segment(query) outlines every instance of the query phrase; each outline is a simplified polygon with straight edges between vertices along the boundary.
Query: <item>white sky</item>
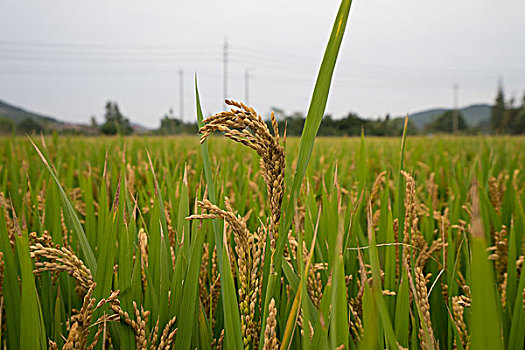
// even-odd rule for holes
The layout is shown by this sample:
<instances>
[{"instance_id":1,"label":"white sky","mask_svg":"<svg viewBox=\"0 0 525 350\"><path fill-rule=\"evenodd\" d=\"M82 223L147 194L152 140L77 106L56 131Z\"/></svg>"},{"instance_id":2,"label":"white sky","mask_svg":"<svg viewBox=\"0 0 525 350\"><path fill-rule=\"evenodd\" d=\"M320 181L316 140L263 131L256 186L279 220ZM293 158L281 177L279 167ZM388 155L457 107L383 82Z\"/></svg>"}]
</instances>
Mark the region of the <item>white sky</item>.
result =
<instances>
[{"instance_id":1,"label":"white sky","mask_svg":"<svg viewBox=\"0 0 525 350\"><path fill-rule=\"evenodd\" d=\"M179 115L179 69L183 70L185 120L195 119L193 75L197 71L204 112L210 114L222 110L222 59L224 38L229 42L229 98L241 100L245 99L244 72L250 70L249 102L260 114L266 114L273 105L290 112L307 110L316 75L339 3L334 0L276 0L253 1L105 0L76 1L66 0L0 0L0 100L65 120L87 123L92 114L102 121L104 104L109 99L117 101L123 113L133 121L152 127L158 126L160 117L171 108ZM525 0L444 0L440 1L406 0L354 0L326 111L339 118L352 110L365 117L384 116L387 112L397 115L433 107L452 106L454 82L459 85L459 104L491 103L495 95L498 78L503 77L506 95L521 100L525 87Z\"/></svg>"}]
</instances>

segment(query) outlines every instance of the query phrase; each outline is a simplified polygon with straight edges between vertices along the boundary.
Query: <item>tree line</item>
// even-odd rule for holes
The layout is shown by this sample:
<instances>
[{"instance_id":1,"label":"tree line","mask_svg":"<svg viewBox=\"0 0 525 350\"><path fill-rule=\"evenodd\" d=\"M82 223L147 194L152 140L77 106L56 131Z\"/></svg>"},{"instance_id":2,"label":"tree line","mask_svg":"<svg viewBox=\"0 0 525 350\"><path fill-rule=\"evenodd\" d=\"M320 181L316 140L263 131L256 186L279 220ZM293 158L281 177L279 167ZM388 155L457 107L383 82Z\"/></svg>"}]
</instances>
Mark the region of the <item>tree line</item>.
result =
<instances>
[{"instance_id":1,"label":"tree line","mask_svg":"<svg viewBox=\"0 0 525 350\"><path fill-rule=\"evenodd\" d=\"M514 98L506 99L504 93L502 84L500 83L494 105L493 104L490 122L491 131L495 134L525 134L525 92L522 98L521 104L517 105L516 106Z\"/></svg>"},{"instance_id":2,"label":"tree line","mask_svg":"<svg viewBox=\"0 0 525 350\"><path fill-rule=\"evenodd\" d=\"M81 126L77 125L72 126L65 125L61 128L48 125L44 122L28 118L16 123L10 119L0 117L0 134L17 133L21 134L59 132L64 134L105 135L130 135L136 133L145 133L159 135L166 135L197 134L198 128L196 122L186 122L179 118L175 117L172 110L165 114L160 120L160 128L153 130L148 130L132 124L129 119L123 115L117 103L109 100L105 105L104 112L104 122L99 125L93 116L90 125ZM516 104L514 98L506 100L502 84L500 84L491 111L490 120L484 121L484 125L473 127L468 126L463 115L459 111L449 110L442 113L434 118L421 129L417 128L415 124L409 118L406 132L410 135L436 133L487 134L501 135L508 134L525 134L525 93L520 103ZM356 136L362 133L371 136L400 136L403 131L405 118L401 117L392 118L388 113L384 118L370 119L364 118L354 113L349 113L345 116L337 119L330 115L324 117L318 132L319 136ZM290 114L273 106L272 110L278 120L279 130L286 130L288 136L301 136L305 121L305 116L297 112Z\"/></svg>"},{"instance_id":3,"label":"tree line","mask_svg":"<svg viewBox=\"0 0 525 350\"><path fill-rule=\"evenodd\" d=\"M513 98L506 101L502 85L500 83L491 111L490 121L483 121L481 125L473 126L468 126L463 115L460 111L448 110L438 115L420 129L408 118L407 131L408 135L427 134L443 134L456 132L462 134L491 134L495 135L510 134L525 134L525 93L520 104L516 105ZM354 113L349 113L345 116L337 119L330 115L324 116L319 129L318 136L359 136L363 131L365 135L374 136L402 136L405 120L404 116L392 118L388 113L384 118L370 119L364 118ZM286 130L287 135L294 136L301 136L305 121L305 116L297 112L290 114L279 108L273 107L272 110L278 120L279 130ZM172 111L162 118L160 128L154 132L163 135L184 134L196 134L198 129L196 123L186 123L174 117Z\"/></svg>"}]
</instances>

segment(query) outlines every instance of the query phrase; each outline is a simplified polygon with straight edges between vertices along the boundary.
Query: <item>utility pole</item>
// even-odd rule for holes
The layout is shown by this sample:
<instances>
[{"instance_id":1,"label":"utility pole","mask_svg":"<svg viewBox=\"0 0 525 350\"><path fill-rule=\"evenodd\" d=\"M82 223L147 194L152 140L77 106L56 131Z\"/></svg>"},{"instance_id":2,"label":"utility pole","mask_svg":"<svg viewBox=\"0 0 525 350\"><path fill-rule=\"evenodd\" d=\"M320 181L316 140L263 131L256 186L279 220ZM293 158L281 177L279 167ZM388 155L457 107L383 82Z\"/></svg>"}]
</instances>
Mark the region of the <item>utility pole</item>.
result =
<instances>
[{"instance_id":1,"label":"utility pole","mask_svg":"<svg viewBox=\"0 0 525 350\"><path fill-rule=\"evenodd\" d=\"M246 67L244 76L245 80L245 94L244 103L247 105L249 105L249 69L247 68Z\"/></svg>"},{"instance_id":2,"label":"utility pole","mask_svg":"<svg viewBox=\"0 0 525 350\"><path fill-rule=\"evenodd\" d=\"M183 92L183 71L181 68L179 71L179 89L180 94L179 98L180 100L179 104L180 110L180 117L181 121L184 121L184 111Z\"/></svg>"},{"instance_id":3,"label":"utility pole","mask_svg":"<svg viewBox=\"0 0 525 350\"><path fill-rule=\"evenodd\" d=\"M458 131L458 105L458 83L454 84L453 105L454 103L453 110L453 132L455 135Z\"/></svg>"},{"instance_id":4,"label":"utility pole","mask_svg":"<svg viewBox=\"0 0 525 350\"><path fill-rule=\"evenodd\" d=\"M228 95L227 89L228 77L228 44L227 39L226 37L224 41L223 62L223 102L227 99ZM227 108L226 104L225 107Z\"/></svg>"}]
</instances>

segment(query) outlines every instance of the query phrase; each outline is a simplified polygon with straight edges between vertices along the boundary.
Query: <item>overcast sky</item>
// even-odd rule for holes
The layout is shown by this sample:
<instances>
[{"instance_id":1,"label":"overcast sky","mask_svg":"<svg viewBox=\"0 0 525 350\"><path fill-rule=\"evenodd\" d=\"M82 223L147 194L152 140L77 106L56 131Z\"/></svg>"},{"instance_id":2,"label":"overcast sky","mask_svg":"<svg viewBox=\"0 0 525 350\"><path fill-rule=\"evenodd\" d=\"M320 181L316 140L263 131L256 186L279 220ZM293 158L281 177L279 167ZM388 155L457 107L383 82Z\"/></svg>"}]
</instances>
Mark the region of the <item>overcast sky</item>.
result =
<instances>
[{"instance_id":1,"label":"overcast sky","mask_svg":"<svg viewBox=\"0 0 525 350\"><path fill-rule=\"evenodd\" d=\"M0 100L65 120L86 123L93 114L102 122L104 105L107 100L117 101L123 113L133 121L151 127L158 127L160 118L172 107L176 116L180 114L179 71L183 72L183 104L185 121L195 119L193 73L197 73L205 115L223 109L223 46L226 37L229 45L228 98L245 100L245 71L249 72L249 103L264 116L274 106L291 112L307 110L317 72L339 4L337 0L191 1L167 0L146 1L124 0L73 1L69 0L1 0L0 5ZM520 100L525 90L525 0L450 0L434 1L412 0L354 0L336 69L326 113L340 117L352 111L366 117L375 118L386 114L399 115L428 108L453 106L453 84L459 84L459 106L475 103L492 103L499 78L503 79L506 95Z\"/></svg>"}]
</instances>

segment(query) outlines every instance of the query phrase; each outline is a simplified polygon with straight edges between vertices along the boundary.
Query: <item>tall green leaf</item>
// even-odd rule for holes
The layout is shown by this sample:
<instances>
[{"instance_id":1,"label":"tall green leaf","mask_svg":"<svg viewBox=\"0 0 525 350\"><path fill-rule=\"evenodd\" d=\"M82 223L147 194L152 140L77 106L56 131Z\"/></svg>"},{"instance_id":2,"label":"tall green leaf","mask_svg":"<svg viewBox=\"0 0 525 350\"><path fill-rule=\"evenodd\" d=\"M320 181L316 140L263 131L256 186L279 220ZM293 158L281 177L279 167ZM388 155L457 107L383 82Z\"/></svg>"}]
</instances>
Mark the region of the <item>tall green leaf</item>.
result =
<instances>
[{"instance_id":1,"label":"tall green leaf","mask_svg":"<svg viewBox=\"0 0 525 350\"><path fill-rule=\"evenodd\" d=\"M72 231L78 241L83 254L86 260L86 264L93 274L95 274L97 267L97 263L82 226L75 211L64 190L62 187L58 178L46 159L34 142L29 138L30 141L58 187L62 203L65 211L64 215L68 221L70 221L72 225Z\"/></svg>"},{"instance_id":2,"label":"tall green leaf","mask_svg":"<svg viewBox=\"0 0 525 350\"><path fill-rule=\"evenodd\" d=\"M15 234L17 251L20 260L21 282L20 322L20 349L47 349L46 335L41 306L35 283L33 271L33 264L31 260L29 249L29 241L27 232L23 231L20 236Z\"/></svg>"}]
</instances>

